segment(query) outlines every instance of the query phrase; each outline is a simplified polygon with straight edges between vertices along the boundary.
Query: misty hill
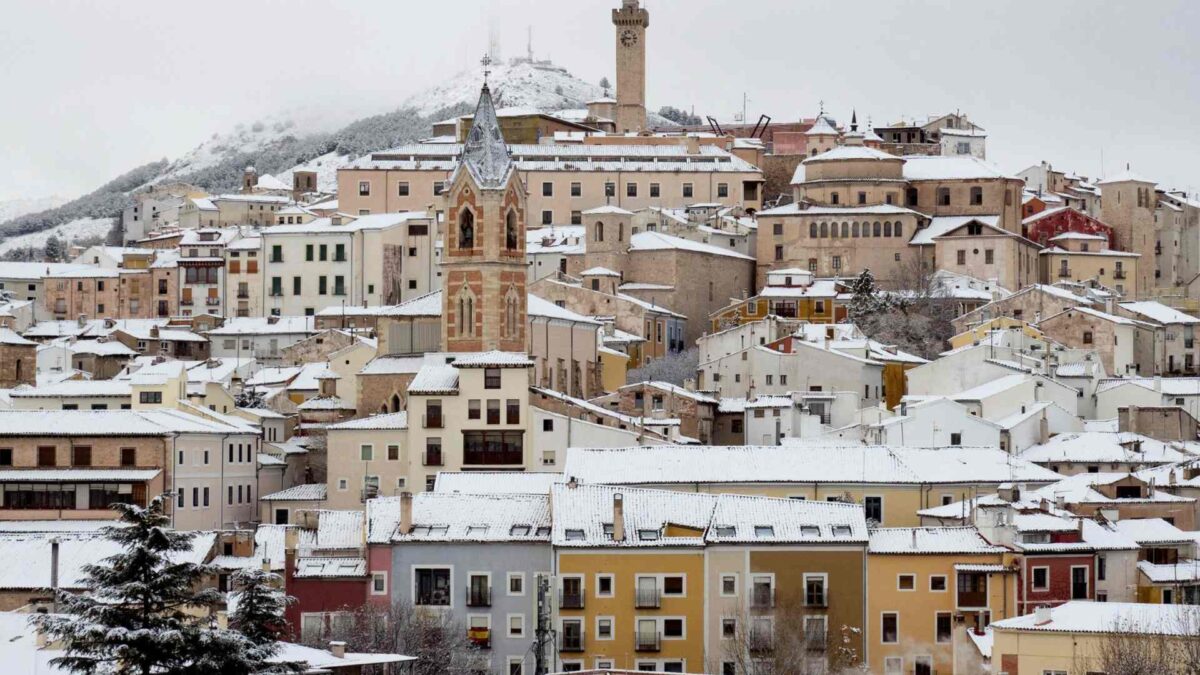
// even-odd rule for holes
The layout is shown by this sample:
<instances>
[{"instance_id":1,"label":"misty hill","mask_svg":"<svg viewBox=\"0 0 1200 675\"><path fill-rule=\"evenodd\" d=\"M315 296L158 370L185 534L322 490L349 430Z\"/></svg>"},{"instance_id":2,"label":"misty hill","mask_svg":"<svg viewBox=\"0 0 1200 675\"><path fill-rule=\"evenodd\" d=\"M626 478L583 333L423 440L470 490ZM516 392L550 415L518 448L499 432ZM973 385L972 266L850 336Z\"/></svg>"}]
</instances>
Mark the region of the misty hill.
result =
<instances>
[{"instance_id":1,"label":"misty hill","mask_svg":"<svg viewBox=\"0 0 1200 675\"><path fill-rule=\"evenodd\" d=\"M317 169L324 189L332 187L338 167L364 154L427 137L434 122L472 111L479 95L480 72L473 70L463 72L431 88L405 99L396 110L364 115L350 104L333 107L314 107L292 110L212 136L175 161L161 160L132 169L88 194L49 209L23 215L0 222L0 239L42 231L79 220L116 217L132 200L133 193L152 184L168 181L187 181L211 192L237 190L245 166L254 165L260 174L271 174L289 182L292 170L300 167ZM495 66L488 80L502 107L532 107L544 110L582 109L589 100L604 94L599 86L581 81L564 69L545 62L522 61ZM670 120L651 114L652 124L671 124Z\"/></svg>"}]
</instances>

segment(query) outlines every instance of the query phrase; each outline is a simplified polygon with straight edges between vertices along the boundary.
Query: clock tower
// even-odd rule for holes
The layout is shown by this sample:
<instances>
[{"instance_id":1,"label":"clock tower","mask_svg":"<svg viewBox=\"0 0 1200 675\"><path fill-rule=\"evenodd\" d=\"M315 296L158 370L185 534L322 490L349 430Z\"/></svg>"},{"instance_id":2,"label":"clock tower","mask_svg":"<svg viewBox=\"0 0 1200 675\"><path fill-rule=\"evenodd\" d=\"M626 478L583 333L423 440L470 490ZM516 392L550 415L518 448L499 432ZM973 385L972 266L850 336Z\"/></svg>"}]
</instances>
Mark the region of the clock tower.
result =
<instances>
[{"instance_id":1,"label":"clock tower","mask_svg":"<svg viewBox=\"0 0 1200 675\"><path fill-rule=\"evenodd\" d=\"M649 21L648 11L640 7L638 0L622 0L622 7L612 10L612 20L616 30L616 88L617 110L616 128L618 132L640 132L646 128L645 86L645 36Z\"/></svg>"}]
</instances>

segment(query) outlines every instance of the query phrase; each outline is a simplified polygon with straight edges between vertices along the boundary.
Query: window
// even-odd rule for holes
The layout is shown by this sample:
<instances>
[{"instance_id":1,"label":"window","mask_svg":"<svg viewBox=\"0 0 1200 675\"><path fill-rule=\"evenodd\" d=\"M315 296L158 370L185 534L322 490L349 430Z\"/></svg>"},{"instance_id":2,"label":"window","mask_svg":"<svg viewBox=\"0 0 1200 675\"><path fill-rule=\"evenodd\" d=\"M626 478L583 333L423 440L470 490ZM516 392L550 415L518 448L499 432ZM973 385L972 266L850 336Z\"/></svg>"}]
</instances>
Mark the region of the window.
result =
<instances>
[{"instance_id":1,"label":"window","mask_svg":"<svg viewBox=\"0 0 1200 675\"><path fill-rule=\"evenodd\" d=\"M650 183L650 197L655 198L660 197L661 193L661 187L659 183Z\"/></svg>"},{"instance_id":2,"label":"window","mask_svg":"<svg viewBox=\"0 0 1200 675\"><path fill-rule=\"evenodd\" d=\"M485 368L484 380L485 389L501 389L501 369L497 368Z\"/></svg>"},{"instance_id":3,"label":"window","mask_svg":"<svg viewBox=\"0 0 1200 675\"><path fill-rule=\"evenodd\" d=\"M894 612L884 612L881 616L881 642L885 644L895 644L899 642L898 637L898 615Z\"/></svg>"},{"instance_id":4,"label":"window","mask_svg":"<svg viewBox=\"0 0 1200 675\"><path fill-rule=\"evenodd\" d=\"M572 182L570 186L570 197L580 197L582 194L581 182Z\"/></svg>"},{"instance_id":5,"label":"window","mask_svg":"<svg viewBox=\"0 0 1200 675\"><path fill-rule=\"evenodd\" d=\"M911 574L903 574L898 575L897 588L902 591L910 591L915 590L915 575Z\"/></svg>"},{"instance_id":6,"label":"window","mask_svg":"<svg viewBox=\"0 0 1200 675\"><path fill-rule=\"evenodd\" d=\"M738 578L736 574L726 574L721 576L721 589L720 593L722 597L732 597L737 595L738 586L737 581Z\"/></svg>"},{"instance_id":7,"label":"window","mask_svg":"<svg viewBox=\"0 0 1200 675\"><path fill-rule=\"evenodd\" d=\"M983 192L982 187L970 187L970 205L983 205Z\"/></svg>"},{"instance_id":8,"label":"window","mask_svg":"<svg viewBox=\"0 0 1200 675\"><path fill-rule=\"evenodd\" d=\"M936 615L936 622L935 635L937 643L948 643L952 641L952 614L945 612L938 612Z\"/></svg>"},{"instance_id":9,"label":"window","mask_svg":"<svg viewBox=\"0 0 1200 675\"><path fill-rule=\"evenodd\" d=\"M144 391L139 393L139 402L143 404L162 404L162 392L158 391Z\"/></svg>"},{"instance_id":10,"label":"window","mask_svg":"<svg viewBox=\"0 0 1200 675\"><path fill-rule=\"evenodd\" d=\"M596 580L596 593L597 597L612 597L614 593L614 577L610 574L598 574Z\"/></svg>"},{"instance_id":11,"label":"window","mask_svg":"<svg viewBox=\"0 0 1200 675\"><path fill-rule=\"evenodd\" d=\"M729 639L736 637L737 626L737 622L736 618L721 618L721 634L722 638Z\"/></svg>"},{"instance_id":12,"label":"window","mask_svg":"<svg viewBox=\"0 0 1200 675\"><path fill-rule=\"evenodd\" d=\"M77 446L72 448L72 466L79 467L87 467L92 465L92 457L91 448L86 446Z\"/></svg>"},{"instance_id":13,"label":"window","mask_svg":"<svg viewBox=\"0 0 1200 675\"><path fill-rule=\"evenodd\" d=\"M542 183L542 196L549 197L553 196L553 183L548 181Z\"/></svg>"},{"instance_id":14,"label":"window","mask_svg":"<svg viewBox=\"0 0 1200 675\"><path fill-rule=\"evenodd\" d=\"M631 182L627 184L627 197L637 197L638 191L636 183Z\"/></svg>"},{"instance_id":15,"label":"window","mask_svg":"<svg viewBox=\"0 0 1200 675\"><path fill-rule=\"evenodd\" d=\"M400 450L399 445L387 445L387 457L389 461L395 461L399 460L400 456Z\"/></svg>"},{"instance_id":16,"label":"window","mask_svg":"<svg viewBox=\"0 0 1200 675\"><path fill-rule=\"evenodd\" d=\"M872 520L879 524L883 523L882 511L883 499L881 496L866 496L864 499L864 507L866 519L870 521Z\"/></svg>"},{"instance_id":17,"label":"window","mask_svg":"<svg viewBox=\"0 0 1200 675\"><path fill-rule=\"evenodd\" d=\"M409 196L410 192L409 183L404 181L398 183L398 196L402 197Z\"/></svg>"},{"instance_id":18,"label":"window","mask_svg":"<svg viewBox=\"0 0 1200 675\"><path fill-rule=\"evenodd\" d=\"M500 401L497 399L489 399L487 402L487 424L493 425L500 423Z\"/></svg>"},{"instance_id":19,"label":"window","mask_svg":"<svg viewBox=\"0 0 1200 675\"><path fill-rule=\"evenodd\" d=\"M826 589L827 583L827 575L823 574L805 574L803 578L804 584L804 605L812 607L823 607L827 605Z\"/></svg>"},{"instance_id":20,"label":"window","mask_svg":"<svg viewBox=\"0 0 1200 675\"><path fill-rule=\"evenodd\" d=\"M371 573L371 595L387 595L387 572L381 571Z\"/></svg>"},{"instance_id":21,"label":"window","mask_svg":"<svg viewBox=\"0 0 1200 675\"><path fill-rule=\"evenodd\" d=\"M950 434L950 444L953 446L960 446L962 443L961 432L954 432Z\"/></svg>"},{"instance_id":22,"label":"window","mask_svg":"<svg viewBox=\"0 0 1200 675\"><path fill-rule=\"evenodd\" d=\"M508 637L515 638L522 638L525 634L525 615L521 614L508 614Z\"/></svg>"},{"instance_id":23,"label":"window","mask_svg":"<svg viewBox=\"0 0 1200 675\"><path fill-rule=\"evenodd\" d=\"M664 638L671 638L677 639L685 637L685 622L683 618L664 618L662 622L662 630Z\"/></svg>"},{"instance_id":24,"label":"window","mask_svg":"<svg viewBox=\"0 0 1200 675\"><path fill-rule=\"evenodd\" d=\"M861 205L865 205L867 201L867 193L862 191L857 193L857 204Z\"/></svg>"},{"instance_id":25,"label":"window","mask_svg":"<svg viewBox=\"0 0 1200 675\"><path fill-rule=\"evenodd\" d=\"M360 196L370 196L370 181L360 181L358 185L358 191Z\"/></svg>"},{"instance_id":26,"label":"window","mask_svg":"<svg viewBox=\"0 0 1200 675\"><path fill-rule=\"evenodd\" d=\"M932 575L930 578L930 591L935 592L945 592L947 589L947 577L944 575Z\"/></svg>"},{"instance_id":27,"label":"window","mask_svg":"<svg viewBox=\"0 0 1200 675\"><path fill-rule=\"evenodd\" d=\"M449 606L451 599L451 570L447 568L416 568L414 577L416 606Z\"/></svg>"},{"instance_id":28,"label":"window","mask_svg":"<svg viewBox=\"0 0 1200 675\"><path fill-rule=\"evenodd\" d=\"M685 198L692 198L694 194L693 187L693 183L684 183L682 187L682 196Z\"/></svg>"},{"instance_id":29,"label":"window","mask_svg":"<svg viewBox=\"0 0 1200 675\"><path fill-rule=\"evenodd\" d=\"M956 251L956 263L959 265L966 265L966 251L961 249Z\"/></svg>"},{"instance_id":30,"label":"window","mask_svg":"<svg viewBox=\"0 0 1200 675\"><path fill-rule=\"evenodd\" d=\"M663 577L663 596L683 596L685 593L685 584L683 576L669 575Z\"/></svg>"},{"instance_id":31,"label":"window","mask_svg":"<svg viewBox=\"0 0 1200 675\"><path fill-rule=\"evenodd\" d=\"M520 424L520 401L517 399L508 399L506 402L506 418L505 423L511 425Z\"/></svg>"},{"instance_id":32,"label":"window","mask_svg":"<svg viewBox=\"0 0 1200 675\"><path fill-rule=\"evenodd\" d=\"M985 249L985 264L994 264L994 249Z\"/></svg>"},{"instance_id":33,"label":"window","mask_svg":"<svg viewBox=\"0 0 1200 675\"><path fill-rule=\"evenodd\" d=\"M468 401L468 419L477 420L481 418L481 401L477 399L473 399Z\"/></svg>"},{"instance_id":34,"label":"window","mask_svg":"<svg viewBox=\"0 0 1200 675\"><path fill-rule=\"evenodd\" d=\"M718 183L717 190L717 194L718 198L727 198L729 195L729 185L726 183Z\"/></svg>"},{"instance_id":35,"label":"window","mask_svg":"<svg viewBox=\"0 0 1200 675\"><path fill-rule=\"evenodd\" d=\"M947 206L951 205L950 189L943 187L937 189L936 193L937 205L942 206Z\"/></svg>"},{"instance_id":36,"label":"window","mask_svg":"<svg viewBox=\"0 0 1200 675\"><path fill-rule=\"evenodd\" d=\"M549 225L553 223L553 210L543 210L541 213L541 223L544 225Z\"/></svg>"},{"instance_id":37,"label":"window","mask_svg":"<svg viewBox=\"0 0 1200 675\"><path fill-rule=\"evenodd\" d=\"M774 245L774 260L780 261L784 259L784 247L781 245Z\"/></svg>"},{"instance_id":38,"label":"window","mask_svg":"<svg viewBox=\"0 0 1200 675\"><path fill-rule=\"evenodd\" d=\"M12 448L0 448L0 466L12 466Z\"/></svg>"},{"instance_id":39,"label":"window","mask_svg":"<svg viewBox=\"0 0 1200 675\"><path fill-rule=\"evenodd\" d=\"M127 447L125 448L121 448L120 453L120 463L122 467L131 467L136 466L136 449Z\"/></svg>"},{"instance_id":40,"label":"window","mask_svg":"<svg viewBox=\"0 0 1200 675\"><path fill-rule=\"evenodd\" d=\"M833 258L831 262L833 271L840 271L842 266L841 263L842 261L841 256L836 255L831 257Z\"/></svg>"},{"instance_id":41,"label":"window","mask_svg":"<svg viewBox=\"0 0 1200 675\"><path fill-rule=\"evenodd\" d=\"M613 627L614 621L613 617L597 617L596 622L596 640L609 640L613 639Z\"/></svg>"},{"instance_id":42,"label":"window","mask_svg":"<svg viewBox=\"0 0 1200 675\"><path fill-rule=\"evenodd\" d=\"M1035 590L1049 590L1049 583L1048 579L1049 575L1049 567L1034 567L1032 570L1032 588Z\"/></svg>"},{"instance_id":43,"label":"window","mask_svg":"<svg viewBox=\"0 0 1200 675\"><path fill-rule=\"evenodd\" d=\"M364 444L360 446L360 459L363 461L373 461L373 446L369 444Z\"/></svg>"}]
</instances>

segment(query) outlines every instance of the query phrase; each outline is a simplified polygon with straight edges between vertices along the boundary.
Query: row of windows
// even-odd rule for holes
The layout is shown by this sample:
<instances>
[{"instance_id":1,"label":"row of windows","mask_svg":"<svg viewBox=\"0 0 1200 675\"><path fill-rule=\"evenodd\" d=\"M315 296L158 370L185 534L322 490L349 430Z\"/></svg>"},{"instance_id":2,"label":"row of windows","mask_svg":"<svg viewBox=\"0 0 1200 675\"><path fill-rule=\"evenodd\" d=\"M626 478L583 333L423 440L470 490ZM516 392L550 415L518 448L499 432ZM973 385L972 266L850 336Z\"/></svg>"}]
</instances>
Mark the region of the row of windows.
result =
<instances>
[{"instance_id":1,"label":"row of windows","mask_svg":"<svg viewBox=\"0 0 1200 675\"><path fill-rule=\"evenodd\" d=\"M333 279L332 295L339 296L346 295L345 277L337 274ZM283 297L282 277L272 277L270 295L274 297ZM327 276L321 275L317 277L319 295L328 295L330 290ZM302 295L302 276L293 276L292 281L292 295Z\"/></svg>"},{"instance_id":2,"label":"row of windows","mask_svg":"<svg viewBox=\"0 0 1200 675\"><path fill-rule=\"evenodd\" d=\"M227 505L234 505L236 496L236 504L254 504L251 484L240 484L236 486L232 485L227 485ZM201 508L210 506L210 487L191 487L191 508ZM177 487L176 504L178 509L188 508L187 501L187 488Z\"/></svg>"},{"instance_id":3,"label":"row of windows","mask_svg":"<svg viewBox=\"0 0 1200 675\"><path fill-rule=\"evenodd\" d=\"M809 222L809 238L873 238L904 237L903 223L890 221L826 223L828 222ZM773 233L778 236L783 234L783 223L774 223L773 228Z\"/></svg>"}]
</instances>

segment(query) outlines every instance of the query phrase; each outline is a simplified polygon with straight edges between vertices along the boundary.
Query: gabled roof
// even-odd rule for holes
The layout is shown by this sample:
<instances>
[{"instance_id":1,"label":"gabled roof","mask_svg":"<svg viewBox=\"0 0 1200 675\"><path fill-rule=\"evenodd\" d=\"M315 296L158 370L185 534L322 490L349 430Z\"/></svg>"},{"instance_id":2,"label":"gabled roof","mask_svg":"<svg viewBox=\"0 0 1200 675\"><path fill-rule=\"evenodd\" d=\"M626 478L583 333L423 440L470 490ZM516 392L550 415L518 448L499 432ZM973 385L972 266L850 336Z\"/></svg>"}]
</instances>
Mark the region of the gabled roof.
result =
<instances>
[{"instance_id":1,"label":"gabled roof","mask_svg":"<svg viewBox=\"0 0 1200 675\"><path fill-rule=\"evenodd\" d=\"M437 474L433 491L440 493L493 494L539 494L548 495L551 487L555 484L564 482L563 473L488 471L464 471L458 472L442 471Z\"/></svg>"},{"instance_id":2,"label":"gabled roof","mask_svg":"<svg viewBox=\"0 0 1200 675\"><path fill-rule=\"evenodd\" d=\"M577 485L557 484L550 489L553 513L553 545L560 547L702 547L717 499L716 495L595 485ZM612 531L615 494L622 495L625 537L623 541L614 541ZM667 537L668 525L682 530L687 533Z\"/></svg>"},{"instance_id":3,"label":"gabled roof","mask_svg":"<svg viewBox=\"0 0 1200 675\"><path fill-rule=\"evenodd\" d=\"M871 530L869 550L870 554L996 554L1006 552L1006 548L990 544L975 527L918 527L914 528L879 528Z\"/></svg>"},{"instance_id":4,"label":"gabled roof","mask_svg":"<svg viewBox=\"0 0 1200 675\"><path fill-rule=\"evenodd\" d=\"M1135 314L1144 319L1161 324L1200 324L1200 319L1156 301L1139 301L1135 302L1122 302L1119 306L1123 309Z\"/></svg>"},{"instance_id":5,"label":"gabled roof","mask_svg":"<svg viewBox=\"0 0 1200 675\"><path fill-rule=\"evenodd\" d=\"M272 494L260 496L260 500L269 501L325 501L327 494L327 487L325 483L310 484L298 485Z\"/></svg>"},{"instance_id":6,"label":"gabled roof","mask_svg":"<svg viewBox=\"0 0 1200 675\"><path fill-rule=\"evenodd\" d=\"M942 236L970 222L976 221L993 229L1001 230L999 223L1000 215L986 215L958 216L937 216L932 218L928 226L917 230L909 241L910 245L933 245L936 237Z\"/></svg>"},{"instance_id":7,"label":"gabled roof","mask_svg":"<svg viewBox=\"0 0 1200 675\"><path fill-rule=\"evenodd\" d=\"M391 538L393 542L411 543L416 542L519 542L542 543L550 541L551 532L550 494L483 494L424 492L413 497L412 530L406 534L395 528Z\"/></svg>"},{"instance_id":8,"label":"gabled roof","mask_svg":"<svg viewBox=\"0 0 1200 675\"><path fill-rule=\"evenodd\" d=\"M1064 604L1049 609L1050 621L1042 622L1037 613L1029 614L993 622L990 627L996 631L1023 631L1056 633L1141 634L1179 636L1193 636L1194 626L1200 623L1200 607L1181 605L1079 601L1070 601Z\"/></svg>"}]
</instances>

